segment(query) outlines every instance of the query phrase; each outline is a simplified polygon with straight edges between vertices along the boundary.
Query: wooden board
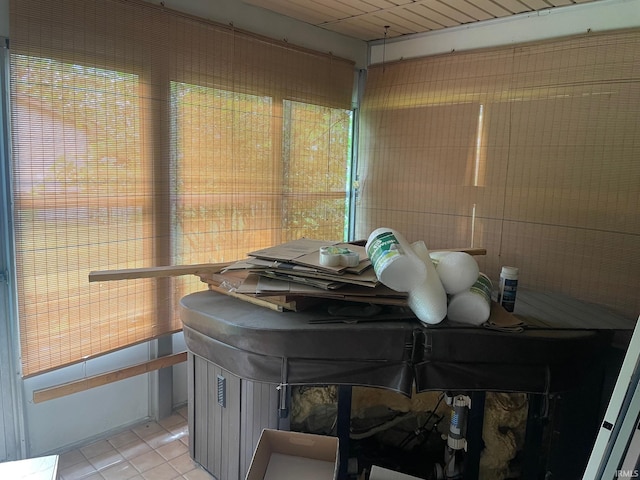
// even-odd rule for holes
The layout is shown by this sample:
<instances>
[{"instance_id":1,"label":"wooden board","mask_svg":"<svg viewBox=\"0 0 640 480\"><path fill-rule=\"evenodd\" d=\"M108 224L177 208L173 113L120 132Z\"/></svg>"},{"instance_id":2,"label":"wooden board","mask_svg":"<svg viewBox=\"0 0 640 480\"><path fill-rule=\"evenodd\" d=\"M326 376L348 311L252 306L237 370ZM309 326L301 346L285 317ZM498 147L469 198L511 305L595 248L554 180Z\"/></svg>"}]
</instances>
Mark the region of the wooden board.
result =
<instances>
[{"instance_id":1,"label":"wooden board","mask_svg":"<svg viewBox=\"0 0 640 480\"><path fill-rule=\"evenodd\" d=\"M163 266L128 269L97 271L93 271L89 273L89 282L121 280L128 279L168 277L186 275L196 275L200 273L218 273L223 269L231 264L230 261L225 263L216 263L185 265Z\"/></svg>"},{"instance_id":2,"label":"wooden board","mask_svg":"<svg viewBox=\"0 0 640 480\"><path fill-rule=\"evenodd\" d=\"M158 358L144 363L121 369L81 379L56 386L33 391L33 402L38 403L68 395L111 383L142 374L163 368L169 367L185 361L187 358L187 352L178 353Z\"/></svg>"}]
</instances>

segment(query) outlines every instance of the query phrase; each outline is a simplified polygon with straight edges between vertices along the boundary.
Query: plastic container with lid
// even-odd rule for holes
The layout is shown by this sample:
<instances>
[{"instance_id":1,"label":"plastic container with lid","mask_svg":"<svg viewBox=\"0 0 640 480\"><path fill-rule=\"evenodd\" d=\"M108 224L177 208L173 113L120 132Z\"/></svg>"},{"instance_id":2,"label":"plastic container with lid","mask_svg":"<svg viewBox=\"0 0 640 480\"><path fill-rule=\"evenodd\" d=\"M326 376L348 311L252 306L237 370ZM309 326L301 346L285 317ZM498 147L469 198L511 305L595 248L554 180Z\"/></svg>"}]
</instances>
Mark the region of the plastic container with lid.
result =
<instances>
[{"instance_id":1,"label":"plastic container with lid","mask_svg":"<svg viewBox=\"0 0 640 480\"><path fill-rule=\"evenodd\" d=\"M500 278L497 301L509 312L514 312L518 283L519 270L517 267L507 266L503 266L501 270Z\"/></svg>"}]
</instances>

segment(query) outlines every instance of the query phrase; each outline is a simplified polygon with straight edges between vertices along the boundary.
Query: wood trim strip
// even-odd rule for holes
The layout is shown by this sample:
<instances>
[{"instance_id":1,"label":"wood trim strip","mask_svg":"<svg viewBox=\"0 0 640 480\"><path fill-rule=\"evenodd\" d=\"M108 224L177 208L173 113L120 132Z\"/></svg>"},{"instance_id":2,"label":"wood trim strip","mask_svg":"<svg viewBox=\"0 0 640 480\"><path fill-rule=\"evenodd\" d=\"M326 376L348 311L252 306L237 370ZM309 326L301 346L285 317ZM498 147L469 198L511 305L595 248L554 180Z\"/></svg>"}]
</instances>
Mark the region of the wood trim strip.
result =
<instances>
[{"instance_id":1,"label":"wood trim strip","mask_svg":"<svg viewBox=\"0 0 640 480\"><path fill-rule=\"evenodd\" d=\"M485 248L477 247L467 247L465 248L440 249L429 250L431 251L440 251L463 252L473 256L483 256L487 253Z\"/></svg>"},{"instance_id":2,"label":"wood trim strip","mask_svg":"<svg viewBox=\"0 0 640 480\"><path fill-rule=\"evenodd\" d=\"M197 264L189 265L183 265L148 267L130 269L95 271L90 272L88 277L90 282L106 281L130 279L147 278L168 277L202 273L218 273L223 269L232 263L228 262L224 263Z\"/></svg>"},{"instance_id":3,"label":"wood trim strip","mask_svg":"<svg viewBox=\"0 0 640 480\"><path fill-rule=\"evenodd\" d=\"M111 383L149 372L175 365L187 360L187 351L178 353L165 356L139 364L121 369L85 378L60 385L37 390L33 391L33 403L39 403L68 395Z\"/></svg>"}]
</instances>

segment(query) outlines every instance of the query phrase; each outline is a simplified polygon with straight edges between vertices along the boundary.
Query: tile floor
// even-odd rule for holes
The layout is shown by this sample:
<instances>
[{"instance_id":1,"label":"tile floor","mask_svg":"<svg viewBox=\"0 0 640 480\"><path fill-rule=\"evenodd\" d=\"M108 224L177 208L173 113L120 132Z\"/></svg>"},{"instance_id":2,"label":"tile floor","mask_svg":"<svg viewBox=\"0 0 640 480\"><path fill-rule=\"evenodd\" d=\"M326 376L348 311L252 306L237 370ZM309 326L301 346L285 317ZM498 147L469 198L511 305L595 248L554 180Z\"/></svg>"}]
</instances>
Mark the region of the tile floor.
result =
<instances>
[{"instance_id":1,"label":"tile floor","mask_svg":"<svg viewBox=\"0 0 640 480\"><path fill-rule=\"evenodd\" d=\"M158 422L152 421L146 422L109 437L61 454L59 460L59 475L62 480L213 480L212 476L190 458L188 447L187 407Z\"/></svg>"}]
</instances>

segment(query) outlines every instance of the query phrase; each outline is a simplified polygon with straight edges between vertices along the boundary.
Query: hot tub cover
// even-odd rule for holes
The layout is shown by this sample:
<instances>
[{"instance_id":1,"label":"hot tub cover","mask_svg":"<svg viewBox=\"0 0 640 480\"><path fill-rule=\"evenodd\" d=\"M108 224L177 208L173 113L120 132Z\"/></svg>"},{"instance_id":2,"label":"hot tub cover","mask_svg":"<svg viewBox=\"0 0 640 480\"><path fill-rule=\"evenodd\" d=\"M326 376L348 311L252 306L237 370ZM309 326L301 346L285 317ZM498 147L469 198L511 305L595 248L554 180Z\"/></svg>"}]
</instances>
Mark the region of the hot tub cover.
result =
<instances>
[{"instance_id":1,"label":"hot tub cover","mask_svg":"<svg viewBox=\"0 0 640 480\"><path fill-rule=\"evenodd\" d=\"M446 321L434 326L425 326L409 313L392 320L373 317L365 319L333 319L322 309L299 312L277 312L212 291L202 291L181 298L180 310L187 347L190 351L242 378L268 383L294 385L344 384L382 387L410 395L414 384L418 392L430 390L460 390L513 391L533 393L557 392L573 388L594 365L611 340L612 330L608 328L561 328L545 325L526 328L521 332L500 332L478 327L455 325Z\"/></svg>"}]
</instances>

